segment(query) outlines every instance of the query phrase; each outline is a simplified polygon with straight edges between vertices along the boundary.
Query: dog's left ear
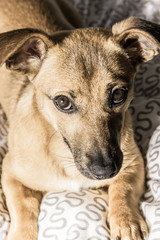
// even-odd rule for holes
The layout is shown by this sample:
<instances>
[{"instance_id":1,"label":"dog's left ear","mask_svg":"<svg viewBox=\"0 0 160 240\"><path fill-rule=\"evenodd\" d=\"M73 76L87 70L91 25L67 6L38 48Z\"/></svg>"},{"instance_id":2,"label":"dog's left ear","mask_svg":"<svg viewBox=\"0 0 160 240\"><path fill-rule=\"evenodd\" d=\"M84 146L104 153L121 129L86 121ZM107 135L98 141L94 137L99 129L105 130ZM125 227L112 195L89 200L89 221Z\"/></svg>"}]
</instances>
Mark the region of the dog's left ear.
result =
<instances>
[{"instance_id":1,"label":"dog's left ear","mask_svg":"<svg viewBox=\"0 0 160 240\"><path fill-rule=\"evenodd\" d=\"M115 24L112 29L114 42L115 41L122 46L121 47L127 52L127 53L133 64L136 66L150 60L156 55L159 53L160 43L160 26L157 24L144 20L134 17L130 17L130 18Z\"/></svg>"},{"instance_id":2,"label":"dog's left ear","mask_svg":"<svg viewBox=\"0 0 160 240\"><path fill-rule=\"evenodd\" d=\"M19 29L21 30L16 30L8 32L2 33L0 35L0 65L6 63L7 68L10 70L14 70L28 75L32 77L36 75L39 70L43 60L45 58L48 48L53 45L53 42L50 40L48 35L44 33L37 30L31 29Z\"/></svg>"}]
</instances>

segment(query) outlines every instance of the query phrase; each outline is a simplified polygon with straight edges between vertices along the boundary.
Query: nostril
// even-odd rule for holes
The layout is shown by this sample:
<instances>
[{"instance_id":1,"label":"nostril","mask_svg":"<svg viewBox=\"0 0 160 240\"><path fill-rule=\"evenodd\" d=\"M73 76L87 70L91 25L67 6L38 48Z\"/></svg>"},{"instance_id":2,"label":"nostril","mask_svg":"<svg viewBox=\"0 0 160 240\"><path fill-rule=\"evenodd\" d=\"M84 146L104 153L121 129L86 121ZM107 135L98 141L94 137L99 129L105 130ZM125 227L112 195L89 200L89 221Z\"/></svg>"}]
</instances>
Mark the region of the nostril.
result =
<instances>
[{"instance_id":1,"label":"nostril","mask_svg":"<svg viewBox=\"0 0 160 240\"><path fill-rule=\"evenodd\" d=\"M104 166L105 165L101 166L97 164L91 164L89 167L90 170L93 175L98 179L105 179L114 177L117 174L118 170L116 164L114 163L115 164Z\"/></svg>"},{"instance_id":2,"label":"nostril","mask_svg":"<svg viewBox=\"0 0 160 240\"><path fill-rule=\"evenodd\" d=\"M116 175L117 171L110 166L101 166L94 164L89 166L90 170L94 176L98 179L103 179L110 178Z\"/></svg>"},{"instance_id":3,"label":"nostril","mask_svg":"<svg viewBox=\"0 0 160 240\"><path fill-rule=\"evenodd\" d=\"M119 155L114 155L114 157L112 153L112 156L108 155L104 158L99 154L96 158L89 155L87 155L87 157L89 160L88 165L88 169L93 176L97 179L106 179L114 177L119 171L121 166L122 160L123 155L121 153L120 157Z\"/></svg>"}]
</instances>

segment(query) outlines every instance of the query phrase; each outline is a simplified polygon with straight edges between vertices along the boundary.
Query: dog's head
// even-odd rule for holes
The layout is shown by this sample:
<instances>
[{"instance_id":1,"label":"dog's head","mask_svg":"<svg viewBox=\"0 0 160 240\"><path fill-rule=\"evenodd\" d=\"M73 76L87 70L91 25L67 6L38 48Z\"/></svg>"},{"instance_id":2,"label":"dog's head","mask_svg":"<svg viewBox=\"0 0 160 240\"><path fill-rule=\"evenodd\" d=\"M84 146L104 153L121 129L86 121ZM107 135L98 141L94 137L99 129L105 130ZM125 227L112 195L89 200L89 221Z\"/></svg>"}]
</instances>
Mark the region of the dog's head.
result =
<instances>
[{"instance_id":1,"label":"dog's head","mask_svg":"<svg viewBox=\"0 0 160 240\"><path fill-rule=\"evenodd\" d=\"M47 120L60 135L68 147L68 151L72 153L76 167L85 176L92 179L107 179L116 175L119 171L121 167L123 159L123 154L120 147L122 140L123 125L126 111L133 97L133 80L137 67L144 62L151 60L158 53L160 36L160 29L158 25L139 19L132 17L113 26L112 30L98 28L80 29L55 33L53 36L48 36L44 33L35 30L25 29L4 33L0 35L0 63L6 62L8 69L14 70L27 75L29 79L34 85L37 104L39 109Z\"/></svg>"}]
</instances>

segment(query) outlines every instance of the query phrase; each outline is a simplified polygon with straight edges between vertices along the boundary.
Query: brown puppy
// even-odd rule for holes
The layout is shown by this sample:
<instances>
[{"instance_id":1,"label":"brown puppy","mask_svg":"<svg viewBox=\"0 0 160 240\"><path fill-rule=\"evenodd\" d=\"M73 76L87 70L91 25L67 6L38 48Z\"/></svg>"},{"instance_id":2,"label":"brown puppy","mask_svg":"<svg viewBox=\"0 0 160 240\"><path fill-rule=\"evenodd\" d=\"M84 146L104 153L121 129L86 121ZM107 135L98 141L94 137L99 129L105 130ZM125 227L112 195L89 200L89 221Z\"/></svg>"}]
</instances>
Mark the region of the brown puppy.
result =
<instances>
[{"instance_id":1,"label":"brown puppy","mask_svg":"<svg viewBox=\"0 0 160 240\"><path fill-rule=\"evenodd\" d=\"M9 151L3 162L2 184L11 218L11 224L7 240L36 240L38 233L37 220L41 198L40 192L67 190L77 190L81 188L99 188L108 185L109 201L109 221L112 239L120 240L140 240L144 238L147 232L147 228L137 206L144 189L144 167L142 158L134 140L131 121L128 107L133 97L133 79L138 65L153 58L158 53L160 34L159 26L140 19L130 18L114 25L112 30L98 28L82 29L73 30L73 26L80 26L79 16L66 1L36 0L10 0L6 1L0 0L0 31L5 33L0 34L0 62L2 66L0 70L0 99L8 118L10 127L9 134ZM11 31L16 28L27 28L19 30ZM66 16L66 10L70 12Z\"/></svg>"}]
</instances>

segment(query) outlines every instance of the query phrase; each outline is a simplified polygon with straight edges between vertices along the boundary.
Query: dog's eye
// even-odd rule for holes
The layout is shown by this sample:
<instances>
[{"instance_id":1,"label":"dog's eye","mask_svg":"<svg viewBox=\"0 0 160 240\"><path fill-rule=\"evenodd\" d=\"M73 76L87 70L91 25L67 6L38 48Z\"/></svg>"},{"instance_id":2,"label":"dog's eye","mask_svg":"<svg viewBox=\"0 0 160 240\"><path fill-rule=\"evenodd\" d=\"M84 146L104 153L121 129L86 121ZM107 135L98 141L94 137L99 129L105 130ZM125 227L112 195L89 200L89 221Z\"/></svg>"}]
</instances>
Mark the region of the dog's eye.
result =
<instances>
[{"instance_id":1,"label":"dog's eye","mask_svg":"<svg viewBox=\"0 0 160 240\"><path fill-rule=\"evenodd\" d=\"M112 93L111 102L111 104L117 106L121 104L125 101L127 96L127 91L128 93L127 89L123 88L119 88L115 89Z\"/></svg>"},{"instance_id":2,"label":"dog's eye","mask_svg":"<svg viewBox=\"0 0 160 240\"><path fill-rule=\"evenodd\" d=\"M74 111L75 111L75 107L71 100L66 96L64 95L58 95L60 96L56 96L53 101L54 101L55 106L60 110L64 112L69 112L67 113L71 112L70 113Z\"/></svg>"}]
</instances>

